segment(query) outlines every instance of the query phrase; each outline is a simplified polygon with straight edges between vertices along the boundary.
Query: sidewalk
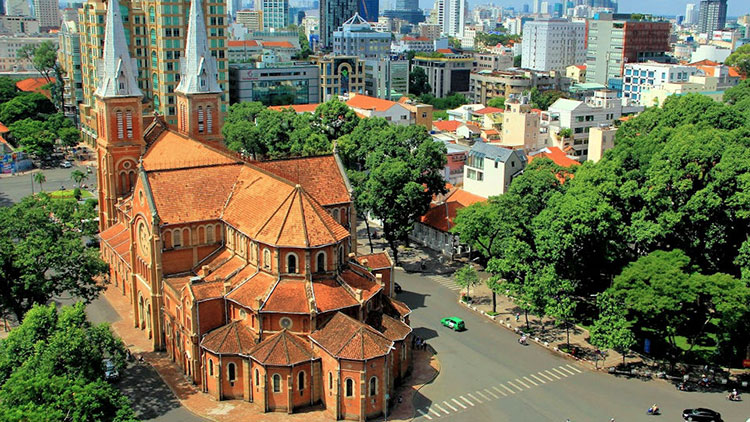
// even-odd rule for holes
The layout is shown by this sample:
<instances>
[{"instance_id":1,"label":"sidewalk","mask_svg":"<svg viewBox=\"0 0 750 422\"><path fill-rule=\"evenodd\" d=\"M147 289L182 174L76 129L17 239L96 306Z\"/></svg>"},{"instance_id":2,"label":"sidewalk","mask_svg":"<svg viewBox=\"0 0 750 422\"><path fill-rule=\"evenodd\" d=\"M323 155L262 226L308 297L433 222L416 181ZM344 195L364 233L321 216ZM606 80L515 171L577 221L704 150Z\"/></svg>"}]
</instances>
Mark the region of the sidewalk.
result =
<instances>
[{"instance_id":1,"label":"sidewalk","mask_svg":"<svg viewBox=\"0 0 750 422\"><path fill-rule=\"evenodd\" d=\"M198 387L193 385L171 361L166 354L159 352L149 352L151 345L149 340L142 330L132 326L133 317L132 308L127 298L120 293L115 286L109 285L102 296L119 315L119 319L111 325L113 330L124 342L134 355L143 355L145 360L154 368L183 406L197 415L216 422L231 422L239 420L251 420L259 422L301 421L308 422L330 422L330 418L323 412L321 405L292 414L282 412L272 413L262 413L255 404L239 400L216 401L210 396L199 391ZM411 420L414 414L412 399L421 386L430 381L438 374L440 365L436 357L427 351L414 351L413 369L412 373L394 395L394 406L388 416L389 420ZM400 394L403 401L398 405L397 399Z\"/></svg>"}]
</instances>

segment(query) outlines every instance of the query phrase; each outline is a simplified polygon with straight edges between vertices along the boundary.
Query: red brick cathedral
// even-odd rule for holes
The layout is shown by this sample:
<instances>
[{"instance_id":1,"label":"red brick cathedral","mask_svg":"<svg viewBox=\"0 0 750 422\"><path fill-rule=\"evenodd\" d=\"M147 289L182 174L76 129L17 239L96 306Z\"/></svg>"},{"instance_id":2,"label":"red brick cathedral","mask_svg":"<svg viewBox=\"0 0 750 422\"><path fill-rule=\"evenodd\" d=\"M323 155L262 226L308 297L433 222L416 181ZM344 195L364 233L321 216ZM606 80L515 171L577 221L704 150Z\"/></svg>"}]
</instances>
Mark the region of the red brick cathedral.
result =
<instances>
[{"instance_id":1,"label":"red brick cathedral","mask_svg":"<svg viewBox=\"0 0 750 422\"><path fill-rule=\"evenodd\" d=\"M98 116L97 143L101 240L101 255L110 265L110 282L132 302L135 326L151 339L154 350L164 350L194 383L217 399L240 399L256 403L261 411L287 411L322 403L331 418L361 420L384 413L387 396L411 368L411 330L408 324L409 307L392 298L391 262L386 254L356 256L355 216L348 179L336 155L251 163L224 149L220 132L222 120L216 65L208 50L201 2L192 1L180 81L177 90L178 127L170 127L158 116L143 121L142 94L135 80L135 65L129 55L117 0L111 0L107 12L105 42L96 97Z\"/></svg>"}]
</instances>

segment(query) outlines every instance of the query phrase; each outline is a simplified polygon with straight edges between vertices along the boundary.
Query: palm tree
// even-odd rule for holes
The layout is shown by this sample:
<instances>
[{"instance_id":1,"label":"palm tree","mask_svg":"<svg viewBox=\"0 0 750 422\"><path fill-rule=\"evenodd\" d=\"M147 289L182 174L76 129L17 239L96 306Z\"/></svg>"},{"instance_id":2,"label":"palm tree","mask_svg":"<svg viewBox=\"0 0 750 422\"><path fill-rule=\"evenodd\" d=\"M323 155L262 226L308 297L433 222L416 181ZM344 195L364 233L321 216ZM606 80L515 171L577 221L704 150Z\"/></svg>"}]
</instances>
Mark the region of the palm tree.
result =
<instances>
[{"instance_id":1,"label":"palm tree","mask_svg":"<svg viewBox=\"0 0 750 422\"><path fill-rule=\"evenodd\" d=\"M88 178L87 174L79 170L74 170L71 174L71 178L79 187L82 182Z\"/></svg>"},{"instance_id":2,"label":"palm tree","mask_svg":"<svg viewBox=\"0 0 750 422\"><path fill-rule=\"evenodd\" d=\"M33 180L40 185L40 190L44 189L42 187L42 186L45 181L46 183L46 177L42 172L38 172L33 175Z\"/></svg>"}]
</instances>

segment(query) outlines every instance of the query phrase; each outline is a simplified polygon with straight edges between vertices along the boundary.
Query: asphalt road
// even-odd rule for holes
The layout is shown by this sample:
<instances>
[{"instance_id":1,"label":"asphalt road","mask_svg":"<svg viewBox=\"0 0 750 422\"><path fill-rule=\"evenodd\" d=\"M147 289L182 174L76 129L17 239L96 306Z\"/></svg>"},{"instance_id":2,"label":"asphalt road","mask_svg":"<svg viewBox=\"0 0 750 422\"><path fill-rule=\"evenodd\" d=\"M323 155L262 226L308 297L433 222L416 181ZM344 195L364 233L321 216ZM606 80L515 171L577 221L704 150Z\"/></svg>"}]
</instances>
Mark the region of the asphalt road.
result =
<instances>
[{"instance_id":1,"label":"asphalt road","mask_svg":"<svg viewBox=\"0 0 750 422\"><path fill-rule=\"evenodd\" d=\"M523 346L517 343L516 335L456 303L457 293L451 284L424 276L396 271L396 280L404 290L398 297L412 308L411 323L416 335L421 336L437 351L442 370L434 382L421 388L416 399L419 421L539 421L606 422L613 418L617 421L653 421L654 417L646 415L646 409L656 402L663 411L658 420L680 422L683 408L706 407L719 411L726 422L745 422L750 416L750 401L730 402L725 399L725 393L681 392L666 381L629 379L594 371L536 345ZM466 332L454 332L440 325L439 319L448 316L457 316L466 322Z\"/></svg>"},{"instance_id":2,"label":"asphalt road","mask_svg":"<svg viewBox=\"0 0 750 422\"><path fill-rule=\"evenodd\" d=\"M32 181L33 173L26 173L26 174L14 176L8 176L0 178L0 206L9 206L20 201L23 198L32 194ZM74 166L68 169L58 168L39 170L46 176L47 180L42 187L45 191L59 190L62 185L67 189L71 189L75 186L70 174L77 169L86 172L86 166ZM96 173L91 173L83 183L89 186L88 190L93 191L96 186ZM37 194L40 190L39 184L33 183L33 192ZM92 168L92 172L96 169Z\"/></svg>"}]
</instances>

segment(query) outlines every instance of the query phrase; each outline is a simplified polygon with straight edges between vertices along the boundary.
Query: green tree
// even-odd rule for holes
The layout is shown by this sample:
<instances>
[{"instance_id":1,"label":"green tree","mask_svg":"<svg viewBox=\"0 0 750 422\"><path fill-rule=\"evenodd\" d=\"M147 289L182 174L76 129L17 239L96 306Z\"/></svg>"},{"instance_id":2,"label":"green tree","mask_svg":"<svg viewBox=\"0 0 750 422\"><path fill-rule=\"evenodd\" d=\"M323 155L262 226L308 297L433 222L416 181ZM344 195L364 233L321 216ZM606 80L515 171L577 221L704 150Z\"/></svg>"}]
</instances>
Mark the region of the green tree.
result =
<instances>
[{"instance_id":1,"label":"green tree","mask_svg":"<svg viewBox=\"0 0 750 422\"><path fill-rule=\"evenodd\" d=\"M36 46L28 44L17 50L17 58L28 60L37 71L46 79L47 83L52 82L51 73L53 72L57 59L57 50L51 41L46 41Z\"/></svg>"},{"instance_id":2,"label":"green tree","mask_svg":"<svg viewBox=\"0 0 750 422\"><path fill-rule=\"evenodd\" d=\"M314 114L316 119L315 123L321 133L327 137L332 142L344 135L352 132L359 122L359 118L353 110L348 107L346 103L334 98L319 105L316 109Z\"/></svg>"},{"instance_id":3,"label":"green tree","mask_svg":"<svg viewBox=\"0 0 750 422\"><path fill-rule=\"evenodd\" d=\"M632 323L626 319L626 312L622 303L619 302L610 294L606 292L599 295L597 299L597 303L599 310L599 317L594 323L590 331L590 340L591 344L601 349L610 349L614 350L622 355L624 365L627 352L636 344L636 339L632 329Z\"/></svg>"},{"instance_id":4,"label":"green tree","mask_svg":"<svg viewBox=\"0 0 750 422\"><path fill-rule=\"evenodd\" d=\"M461 40L455 37L449 37L449 46L456 49L462 49Z\"/></svg>"},{"instance_id":5,"label":"green tree","mask_svg":"<svg viewBox=\"0 0 750 422\"><path fill-rule=\"evenodd\" d=\"M490 99L487 103L488 108L489 107L494 107L502 109L506 108L505 107L505 97L499 96L498 97L494 97Z\"/></svg>"},{"instance_id":6,"label":"green tree","mask_svg":"<svg viewBox=\"0 0 750 422\"><path fill-rule=\"evenodd\" d=\"M18 95L18 91L15 84L17 82L13 79L5 76L1 76L0 79L0 103L4 103L11 100L17 95Z\"/></svg>"},{"instance_id":7,"label":"green tree","mask_svg":"<svg viewBox=\"0 0 750 422\"><path fill-rule=\"evenodd\" d=\"M0 105L0 120L8 127L15 122L26 118L41 119L45 118L47 114L51 114L56 112L55 106L45 97L38 93L23 93Z\"/></svg>"},{"instance_id":8,"label":"green tree","mask_svg":"<svg viewBox=\"0 0 750 422\"><path fill-rule=\"evenodd\" d=\"M58 136L61 141L62 145L69 147L73 147L77 145L81 142L80 136L80 132L76 128L72 127L67 127L59 129Z\"/></svg>"},{"instance_id":9,"label":"green tree","mask_svg":"<svg viewBox=\"0 0 750 422\"><path fill-rule=\"evenodd\" d=\"M96 213L92 207L69 200L53 200L43 193L34 197L28 197L13 206L0 209L0 310L13 313L20 320L33 305L45 303L54 296L64 293L71 294L88 302L94 299L104 287L97 278L107 273L108 267L98 256L98 252L84 246L81 236L92 234L81 230L81 220L94 220Z\"/></svg>"},{"instance_id":10,"label":"green tree","mask_svg":"<svg viewBox=\"0 0 750 422\"><path fill-rule=\"evenodd\" d=\"M746 44L737 48L724 62L725 65L730 66L736 67L743 76L747 76L750 71L750 44Z\"/></svg>"},{"instance_id":11,"label":"green tree","mask_svg":"<svg viewBox=\"0 0 750 422\"><path fill-rule=\"evenodd\" d=\"M521 37L518 35L500 34L495 34L483 32L476 33L475 41L479 47L493 47L500 43L504 45L511 41L517 42L521 40Z\"/></svg>"},{"instance_id":12,"label":"green tree","mask_svg":"<svg viewBox=\"0 0 750 422\"><path fill-rule=\"evenodd\" d=\"M522 63L522 56L520 55L515 55L513 59L513 66L519 68L521 67Z\"/></svg>"},{"instance_id":13,"label":"green tree","mask_svg":"<svg viewBox=\"0 0 750 422\"><path fill-rule=\"evenodd\" d=\"M466 288L466 294L465 296L469 297L471 288L479 284L480 280L477 272L475 268L470 264L466 264L455 272L454 277L456 283L459 287Z\"/></svg>"},{"instance_id":14,"label":"green tree","mask_svg":"<svg viewBox=\"0 0 750 422\"><path fill-rule=\"evenodd\" d=\"M73 180L75 184L80 186L80 185L84 180L88 179L88 175L84 172L76 169L77 170L72 171L71 174L71 180Z\"/></svg>"},{"instance_id":15,"label":"green tree","mask_svg":"<svg viewBox=\"0 0 750 422\"><path fill-rule=\"evenodd\" d=\"M305 28L301 25L298 29L299 35L300 51L295 57L300 60L306 60L312 53L308 39L305 32Z\"/></svg>"},{"instance_id":16,"label":"green tree","mask_svg":"<svg viewBox=\"0 0 750 422\"><path fill-rule=\"evenodd\" d=\"M33 176L34 181L40 185L40 190L43 190L43 185L46 181L46 176L41 171L36 173Z\"/></svg>"},{"instance_id":17,"label":"green tree","mask_svg":"<svg viewBox=\"0 0 750 422\"><path fill-rule=\"evenodd\" d=\"M415 65L409 75L409 93L418 96L431 92L431 87L428 81L428 77L423 68Z\"/></svg>"},{"instance_id":18,"label":"green tree","mask_svg":"<svg viewBox=\"0 0 750 422\"><path fill-rule=\"evenodd\" d=\"M533 87L530 92L530 96L531 102L533 107L543 110L547 110L556 100L561 98L565 98L565 93L556 90L552 90L540 91L537 87Z\"/></svg>"},{"instance_id":19,"label":"green tree","mask_svg":"<svg viewBox=\"0 0 750 422\"><path fill-rule=\"evenodd\" d=\"M501 280L499 280L497 276L491 276L485 281L486 285L491 292L492 296L492 312L497 314L497 303L496 296L502 291L503 287Z\"/></svg>"}]
</instances>

